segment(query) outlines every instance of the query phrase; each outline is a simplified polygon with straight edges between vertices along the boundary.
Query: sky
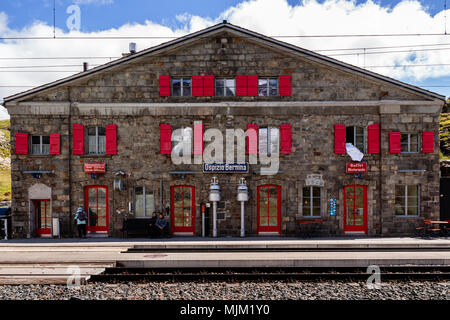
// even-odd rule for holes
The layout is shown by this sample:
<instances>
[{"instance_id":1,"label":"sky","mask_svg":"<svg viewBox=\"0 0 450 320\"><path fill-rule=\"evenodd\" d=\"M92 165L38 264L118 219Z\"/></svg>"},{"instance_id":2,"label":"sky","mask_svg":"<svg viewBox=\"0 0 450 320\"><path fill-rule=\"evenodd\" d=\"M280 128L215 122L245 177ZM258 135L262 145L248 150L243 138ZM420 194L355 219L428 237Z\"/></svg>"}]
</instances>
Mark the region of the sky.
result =
<instances>
[{"instance_id":1,"label":"sky","mask_svg":"<svg viewBox=\"0 0 450 320\"><path fill-rule=\"evenodd\" d=\"M445 5L450 8L450 0L222 0L12 0L0 0L0 103L6 96L80 72L84 60L95 66L119 57L128 50L128 42L136 42L138 51L171 39L136 39L80 40L49 39L43 40L9 39L4 38L53 37L55 31L56 37L85 36L156 36L178 37L227 20L231 23L270 36L303 35L408 34L437 34L429 36L387 37L296 37L279 39L307 49L313 50L343 61L450 97L450 9L444 10ZM5 109L0 106L0 120L9 117ZM105 58L71 59L67 57L101 57ZM77 12L72 9L79 8L79 19L73 19ZM55 30L53 11L55 7ZM51 57L65 59L46 59Z\"/></svg>"}]
</instances>

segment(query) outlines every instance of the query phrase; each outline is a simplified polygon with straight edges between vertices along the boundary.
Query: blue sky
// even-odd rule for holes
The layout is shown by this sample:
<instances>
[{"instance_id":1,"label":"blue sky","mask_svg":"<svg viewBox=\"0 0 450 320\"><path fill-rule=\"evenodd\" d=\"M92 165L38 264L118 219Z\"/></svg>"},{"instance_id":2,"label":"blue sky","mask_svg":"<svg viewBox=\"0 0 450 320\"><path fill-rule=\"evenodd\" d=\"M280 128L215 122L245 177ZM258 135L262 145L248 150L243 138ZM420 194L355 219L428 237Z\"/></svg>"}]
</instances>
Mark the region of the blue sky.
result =
<instances>
[{"instance_id":1,"label":"blue sky","mask_svg":"<svg viewBox=\"0 0 450 320\"><path fill-rule=\"evenodd\" d=\"M56 0L56 35L73 35L67 27L66 20L70 15L66 11L70 5L77 4L81 11L80 31L75 35L94 36L128 35L147 36L180 36L219 22L224 18L235 24L267 35L326 34L444 33L445 24L450 34L450 10L444 13L444 0L238 0L80 0ZM403 52L361 55L362 51L353 51L347 56L332 56L335 58L404 81L450 97L450 40L450 36L387 38L283 39L296 45L312 50L346 48L370 48L375 47L421 45L425 47L407 47ZM66 41L53 39L44 41L0 41L0 57L100 56L117 57L127 50L129 40L115 41ZM53 36L53 0L0 0L0 37ZM58 73L0 73L0 101L6 96L22 91L27 88L5 88L4 85L35 86L70 75L69 71ZM30 65L30 61L16 61L0 60L0 67L13 67ZM139 50L158 44L157 40L136 40ZM389 66L406 64L423 66L399 68L386 67L370 69L370 66ZM75 63L80 66L82 61L71 61L61 60L50 64L62 64ZM441 49L437 50L414 52L404 52L414 48ZM91 65L108 62L109 60L87 60ZM32 65L48 65L50 61L32 61ZM349 51L321 52L328 55L347 53ZM7 117L5 110L0 106L0 119ZM68 67L75 72L80 71L78 67ZM401 50L393 48L388 50Z\"/></svg>"}]
</instances>

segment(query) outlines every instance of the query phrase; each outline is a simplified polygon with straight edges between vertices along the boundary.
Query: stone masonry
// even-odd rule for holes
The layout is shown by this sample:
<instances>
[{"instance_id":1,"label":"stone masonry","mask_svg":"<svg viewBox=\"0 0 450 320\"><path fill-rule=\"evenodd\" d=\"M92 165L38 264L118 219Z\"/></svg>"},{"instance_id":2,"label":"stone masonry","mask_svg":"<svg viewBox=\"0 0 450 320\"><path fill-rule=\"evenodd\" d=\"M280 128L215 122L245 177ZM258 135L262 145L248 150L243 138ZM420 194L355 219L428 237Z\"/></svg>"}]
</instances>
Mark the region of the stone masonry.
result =
<instances>
[{"instance_id":1,"label":"stone masonry","mask_svg":"<svg viewBox=\"0 0 450 320\"><path fill-rule=\"evenodd\" d=\"M363 74L259 39L240 37L236 30L230 30L225 26L222 30L170 46L24 97L5 100L11 118L13 227L16 237L32 237L28 189L39 182L51 188L52 216L60 218L63 236L70 236L74 228L72 217L77 207L84 205L84 187L91 185L106 185L109 191L109 236L119 236L124 219L134 219L133 212L129 212L129 203L134 200L133 187L143 186L154 191L156 210L165 212L170 206L170 185L195 185L196 234L201 235L200 202L207 202L211 174L202 173L201 165L173 165L169 155L160 155L160 123L172 124L172 128L193 127L195 121L202 121L206 129L217 128L225 135L226 128L245 128L248 123L254 123L261 127L290 123L292 127L292 153L281 157L280 172L272 176L259 175L260 164L252 165L248 174L217 174L225 203L224 218L218 222L219 236L238 236L240 227L240 204L235 200L239 178L245 177L250 191L250 199L246 206L246 235L256 235L257 212L256 195L257 186L264 184L281 185L281 235L295 235L298 220L303 219L302 189L309 174L321 174L324 182L321 197L323 228L324 235L343 235L343 186L355 184L367 186L367 212L368 234L385 236L411 234L415 226L425 219L439 218L439 162L438 145L439 115L443 102L428 95ZM261 77L274 77L284 74L292 75L292 97L159 97L158 80L160 74L168 74L172 77L190 77L194 75L212 74L218 77L233 77L240 74L255 74ZM367 125L380 123L380 153L364 155L368 171L359 178L345 172L346 163L351 161L350 156L334 154L334 124L365 127L367 151ZM71 155L71 125L104 126L113 123L117 125L117 155ZM61 154L49 156L15 155L15 135L18 131L37 135L57 132L61 134ZM415 133L434 131L435 153L389 154L389 135L391 131ZM418 217L396 217L394 213L395 184L412 184L420 186L420 212ZM105 162L107 171L93 179L83 169L84 162ZM125 171L123 191L113 190L114 172ZM25 170L48 170L54 172L35 179ZM329 198L337 198L337 216L330 216ZM177 170L196 171L184 176L169 173Z\"/></svg>"}]
</instances>

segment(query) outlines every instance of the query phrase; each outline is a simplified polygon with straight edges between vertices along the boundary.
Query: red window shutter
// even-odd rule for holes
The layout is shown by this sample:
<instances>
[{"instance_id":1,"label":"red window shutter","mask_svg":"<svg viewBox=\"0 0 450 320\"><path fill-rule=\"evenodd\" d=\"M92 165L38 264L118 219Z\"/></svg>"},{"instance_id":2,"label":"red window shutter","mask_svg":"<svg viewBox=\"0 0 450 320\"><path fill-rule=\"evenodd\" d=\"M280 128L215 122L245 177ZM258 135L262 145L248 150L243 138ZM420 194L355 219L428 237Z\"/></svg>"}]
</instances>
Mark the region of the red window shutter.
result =
<instances>
[{"instance_id":1,"label":"red window shutter","mask_svg":"<svg viewBox=\"0 0 450 320\"><path fill-rule=\"evenodd\" d=\"M247 154L257 154L258 152L258 125L254 124L247 124L247 146L246 150Z\"/></svg>"},{"instance_id":2,"label":"red window shutter","mask_svg":"<svg viewBox=\"0 0 450 320\"><path fill-rule=\"evenodd\" d=\"M15 137L16 139L16 154L20 155L20 154L24 155L28 154L28 133L16 133Z\"/></svg>"},{"instance_id":3,"label":"red window shutter","mask_svg":"<svg viewBox=\"0 0 450 320\"><path fill-rule=\"evenodd\" d=\"M401 151L401 133L399 132L389 132L389 147L390 153L400 153Z\"/></svg>"},{"instance_id":4,"label":"red window shutter","mask_svg":"<svg viewBox=\"0 0 450 320\"><path fill-rule=\"evenodd\" d=\"M248 90L247 75L237 75L235 80L236 84L236 96L247 96Z\"/></svg>"},{"instance_id":5,"label":"red window shutter","mask_svg":"<svg viewBox=\"0 0 450 320\"><path fill-rule=\"evenodd\" d=\"M291 152L291 124L282 124L280 127L280 153L283 154L290 154Z\"/></svg>"},{"instance_id":6,"label":"red window shutter","mask_svg":"<svg viewBox=\"0 0 450 320\"><path fill-rule=\"evenodd\" d=\"M73 154L76 155L80 155L84 154L84 126L80 124L73 124L72 129L72 138Z\"/></svg>"},{"instance_id":7,"label":"red window shutter","mask_svg":"<svg viewBox=\"0 0 450 320\"><path fill-rule=\"evenodd\" d=\"M60 134L58 133L54 133L50 134L50 154L52 155L56 155L60 154Z\"/></svg>"},{"instance_id":8,"label":"red window shutter","mask_svg":"<svg viewBox=\"0 0 450 320\"><path fill-rule=\"evenodd\" d=\"M205 75L203 80L204 82L204 93L203 91L204 96L215 96L215 79L214 75Z\"/></svg>"},{"instance_id":9,"label":"red window shutter","mask_svg":"<svg viewBox=\"0 0 450 320\"><path fill-rule=\"evenodd\" d=\"M247 78L248 89L247 90L248 96L258 96L258 76L256 75L248 75Z\"/></svg>"},{"instance_id":10,"label":"red window shutter","mask_svg":"<svg viewBox=\"0 0 450 320\"><path fill-rule=\"evenodd\" d=\"M196 75L192 76L192 96L200 97L204 95L203 85L204 86L203 76L198 76L200 75L194 76Z\"/></svg>"},{"instance_id":11,"label":"red window shutter","mask_svg":"<svg viewBox=\"0 0 450 320\"><path fill-rule=\"evenodd\" d=\"M171 125L169 124L160 124L160 154L171 154Z\"/></svg>"},{"instance_id":12,"label":"red window shutter","mask_svg":"<svg viewBox=\"0 0 450 320\"><path fill-rule=\"evenodd\" d=\"M335 154L345 154L346 152L345 144L346 142L346 125L336 124L334 126L334 140L335 138L334 145L334 150Z\"/></svg>"},{"instance_id":13,"label":"red window shutter","mask_svg":"<svg viewBox=\"0 0 450 320\"><path fill-rule=\"evenodd\" d=\"M170 76L168 75L160 75L159 78L159 92L161 97L166 96L170 96Z\"/></svg>"},{"instance_id":14,"label":"red window shutter","mask_svg":"<svg viewBox=\"0 0 450 320\"><path fill-rule=\"evenodd\" d=\"M279 90L280 96L291 96L291 75L280 75L279 80Z\"/></svg>"},{"instance_id":15,"label":"red window shutter","mask_svg":"<svg viewBox=\"0 0 450 320\"><path fill-rule=\"evenodd\" d=\"M422 134L422 152L425 153L434 153L434 132L432 131L423 131Z\"/></svg>"},{"instance_id":16,"label":"red window shutter","mask_svg":"<svg viewBox=\"0 0 450 320\"><path fill-rule=\"evenodd\" d=\"M379 124L373 124L368 126L368 153L371 154L378 154L379 152Z\"/></svg>"},{"instance_id":17,"label":"red window shutter","mask_svg":"<svg viewBox=\"0 0 450 320\"><path fill-rule=\"evenodd\" d=\"M194 124L194 134L193 139L194 137L193 146L193 153L196 154L203 154L203 138L204 128L204 124Z\"/></svg>"},{"instance_id":18,"label":"red window shutter","mask_svg":"<svg viewBox=\"0 0 450 320\"><path fill-rule=\"evenodd\" d=\"M117 125L115 124L111 124L106 126L106 154L109 155L116 155L117 153Z\"/></svg>"}]
</instances>

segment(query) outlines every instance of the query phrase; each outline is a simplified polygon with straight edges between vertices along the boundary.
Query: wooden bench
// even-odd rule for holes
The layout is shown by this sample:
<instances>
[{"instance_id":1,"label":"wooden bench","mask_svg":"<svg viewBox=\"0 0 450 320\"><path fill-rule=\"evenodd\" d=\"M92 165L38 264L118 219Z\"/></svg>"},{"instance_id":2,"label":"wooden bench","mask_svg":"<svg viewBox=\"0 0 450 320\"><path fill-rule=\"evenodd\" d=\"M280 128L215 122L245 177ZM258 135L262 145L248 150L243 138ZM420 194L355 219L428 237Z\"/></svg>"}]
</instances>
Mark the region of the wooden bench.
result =
<instances>
[{"instance_id":1,"label":"wooden bench","mask_svg":"<svg viewBox=\"0 0 450 320\"><path fill-rule=\"evenodd\" d=\"M419 226L415 228L415 235L418 236L426 237L437 236L448 236L449 234L449 220L445 221L433 220L425 219L424 222L423 226Z\"/></svg>"},{"instance_id":2,"label":"wooden bench","mask_svg":"<svg viewBox=\"0 0 450 320\"><path fill-rule=\"evenodd\" d=\"M135 236L148 237L150 234L150 218L139 218L137 219L128 219L123 221L123 226L121 230L123 234L123 236L127 238L130 236Z\"/></svg>"},{"instance_id":3,"label":"wooden bench","mask_svg":"<svg viewBox=\"0 0 450 320\"><path fill-rule=\"evenodd\" d=\"M296 222L298 226L298 235L304 238L311 237L312 237L318 234L321 228L322 222L323 224L323 219L317 218L313 219L308 219L296 220Z\"/></svg>"}]
</instances>

